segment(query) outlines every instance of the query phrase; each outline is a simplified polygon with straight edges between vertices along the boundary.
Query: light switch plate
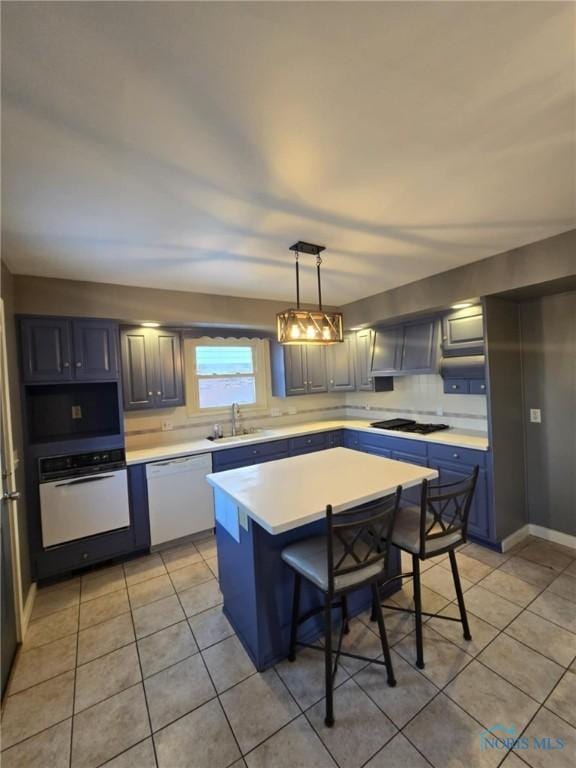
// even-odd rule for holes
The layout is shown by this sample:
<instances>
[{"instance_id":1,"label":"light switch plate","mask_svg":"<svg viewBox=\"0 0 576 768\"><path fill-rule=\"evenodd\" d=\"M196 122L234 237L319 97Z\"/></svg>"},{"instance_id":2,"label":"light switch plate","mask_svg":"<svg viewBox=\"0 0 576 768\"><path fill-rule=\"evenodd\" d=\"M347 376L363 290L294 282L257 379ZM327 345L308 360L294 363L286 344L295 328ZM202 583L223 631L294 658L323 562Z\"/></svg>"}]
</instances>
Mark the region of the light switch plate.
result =
<instances>
[{"instance_id":1,"label":"light switch plate","mask_svg":"<svg viewBox=\"0 0 576 768\"><path fill-rule=\"evenodd\" d=\"M82 410L80 405L73 405L71 409L72 413L72 418L73 420L77 420L82 418Z\"/></svg>"},{"instance_id":2,"label":"light switch plate","mask_svg":"<svg viewBox=\"0 0 576 768\"><path fill-rule=\"evenodd\" d=\"M171 431L173 428L173 422L167 419L162 421L162 431Z\"/></svg>"},{"instance_id":3,"label":"light switch plate","mask_svg":"<svg viewBox=\"0 0 576 768\"><path fill-rule=\"evenodd\" d=\"M542 419L541 418L541 410L539 409L530 409L530 421L533 423L541 423Z\"/></svg>"}]
</instances>

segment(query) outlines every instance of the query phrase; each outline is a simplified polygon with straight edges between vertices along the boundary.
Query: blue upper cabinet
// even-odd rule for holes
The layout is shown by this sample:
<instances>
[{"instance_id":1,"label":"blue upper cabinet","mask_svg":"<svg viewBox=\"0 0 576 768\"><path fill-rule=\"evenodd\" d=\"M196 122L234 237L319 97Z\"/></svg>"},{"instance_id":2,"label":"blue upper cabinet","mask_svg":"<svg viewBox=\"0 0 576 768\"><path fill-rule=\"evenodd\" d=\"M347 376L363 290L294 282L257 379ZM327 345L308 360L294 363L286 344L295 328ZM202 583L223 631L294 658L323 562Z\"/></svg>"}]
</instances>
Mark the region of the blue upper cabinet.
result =
<instances>
[{"instance_id":1,"label":"blue upper cabinet","mask_svg":"<svg viewBox=\"0 0 576 768\"><path fill-rule=\"evenodd\" d=\"M373 376L393 376L430 373L436 372L437 362L437 327L438 323L436 319L426 319L426 320L400 325L377 328L375 333L371 366L371 372Z\"/></svg>"},{"instance_id":2,"label":"blue upper cabinet","mask_svg":"<svg viewBox=\"0 0 576 768\"><path fill-rule=\"evenodd\" d=\"M56 383L70 381L88 381L117 380L119 374L118 359L117 325L112 321L104 320L39 317L24 317L20 319L23 381L27 383Z\"/></svg>"},{"instance_id":3,"label":"blue upper cabinet","mask_svg":"<svg viewBox=\"0 0 576 768\"><path fill-rule=\"evenodd\" d=\"M272 341L271 348L272 378L272 395L280 397L308 394L324 393L328 391L328 384L326 354L326 347L317 347L310 345L288 345L284 346Z\"/></svg>"},{"instance_id":4,"label":"blue upper cabinet","mask_svg":"<svg viewBox=\"0 0 576 768\"><path fill-rule=\"evenodd\" d=\"M442 318L442 349L444 357L453 357L473 355L480 355L484 353L483 308L479 305L450 313Z\"/></svg>"},{"instance_id":5,"label":"blue upper cabinet","mask_svg":"<svg viewBox=\"0 0 576 768\"><path fill-rule=\"evenodd\" d=\"M354 340L352 336L346 335L342 343L333 344L327 348L328 384L328 390L331 392L343 392L355 390L354 350L353 346Z\"/></svg>"},{"instance_id":6,"label":"blue upper cabinet","mask_svg":"<svg viewBox=\"0 0 576 768\"><path fill-rule=\"evenodd\" d=\"M181 406L185 403L183 375L181 336L179 332L163 329L138 328L122 329L121 336L124 410L135 410Z\"/></svg>"},{"instance_id":7,"label":"blue upper cabinet","mask_svg":"<svg viewBox=\"0 0 576 768\"><path fill-rule=\"evenodd\" d=\"M118 329L117 324L109 321L86 319L72 321L73 332L75 376L77 380L95 381L104 380L117 380L119 373L118 338Z\"/></svg>"}]
</instances>

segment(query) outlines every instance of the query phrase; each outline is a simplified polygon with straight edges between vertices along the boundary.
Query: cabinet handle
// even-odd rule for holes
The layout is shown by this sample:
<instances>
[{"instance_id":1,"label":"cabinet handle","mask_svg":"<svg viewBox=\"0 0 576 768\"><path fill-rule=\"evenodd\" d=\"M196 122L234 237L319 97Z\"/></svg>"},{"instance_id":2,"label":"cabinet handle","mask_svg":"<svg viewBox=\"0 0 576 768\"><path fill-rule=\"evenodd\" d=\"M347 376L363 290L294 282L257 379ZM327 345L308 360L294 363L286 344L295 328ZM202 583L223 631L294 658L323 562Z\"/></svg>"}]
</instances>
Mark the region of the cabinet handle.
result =
<instances>
[{"instance_id":1,"label":"cabinet handle","mask_svg":"<svg viewBox=\"0 0 576 768\"><path fill-rule=\"evenodd\" d=\"M68 362L64 362L63 365L64 368L68 368L70 367L70 363Z\"/></svg>"},{"instance_id":2,"label":"cabinet handle","mask_svg":"<svg viewBox=\"0 0 576 768\"><path fill-rule=\"evenodd\" d=\"M254 449L252 452L253 455L258 455L258 450Z\"/></svg>"},{"instance_id":3,"label":"cabinet handle","mask_svg":"<svg viewBox=\"0 0 576 768\"><path fill-rule=\"evenodd\" d=\"M312 439L307 439L307 444L310 444L308 445L312 444Z\"/></svg>"},{"instance_id":4,"label":"cabinet handle","mask_svg":"<svg viewBox=\"0 0 576 768\"><path fill-rule=\"evenodd\" d=\"M454 453L453 456L453 458L458 459L460 457L459 453Z\"/></svg>"},{"instance_id":5,"label":"cabinet handle","mask_svg":"<svg viewBox=\"0 0 576 768\"><path fill-rule=\"evenodd\" d=\"M81 368L82 366L82 362L78 361L77 363L76 361L76 366L77 368Z\"/></svg>"},{"instance_id":6,"label":"cabinet handle","mask_svg":"<svg viewBox=\"0 0 576 768\"><path fill-rule=\"evenodd\" d=\"M157 391L157 396L161 396L162 394L162 392L161 391Z\"/></svg>"},{"instance_id":7,"label":"cabinet handle","mask_svg":"<svg viewBox=\"0 0 576 768\"><path fill-rule=\"evenodd\" d=\"M481 390L485 390L486 386L485 384L481 384L480 387Z\"/></svg>"},{"instance_id":8,"label":"cabinet handle","mask_svg":"<svg viewBox=\"0 0 576 768\"><path fill-rule=\"evenodd\" d=\"M152 397L153 396L153 392L151 391L149 391L148 394L149 397Z\"/></svg>"},{"instance_id":9,"label":"cabinet handle","mask_svg":"<svg viewBox=\"0 0 576 768\"><path fill-rule=\"evenodd\" d=\"M452 384L451 387L454 391L455 390L459 388L459 385L456 384Z\"/></svg>"}]
</instances>

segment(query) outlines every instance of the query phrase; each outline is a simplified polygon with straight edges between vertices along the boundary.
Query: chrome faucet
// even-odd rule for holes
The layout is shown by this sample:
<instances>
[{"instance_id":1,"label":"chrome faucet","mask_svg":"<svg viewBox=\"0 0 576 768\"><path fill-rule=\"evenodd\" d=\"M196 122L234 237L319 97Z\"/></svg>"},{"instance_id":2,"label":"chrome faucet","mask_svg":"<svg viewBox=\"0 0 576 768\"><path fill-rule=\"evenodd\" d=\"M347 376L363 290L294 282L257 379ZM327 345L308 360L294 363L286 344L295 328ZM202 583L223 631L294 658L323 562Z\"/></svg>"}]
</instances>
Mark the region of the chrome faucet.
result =
<instances>
[{"instance_id":1,"label":"chrome faucet","mask_svg":"<svg viewBox=\"0 0 576 768\"><path fill-rule=\"evenodd\" d=\"M232 436L237 436L237 420L240 415L240 409L238 403L232 403L231 410L231 432Z\"/></svg>"}]
</instances>

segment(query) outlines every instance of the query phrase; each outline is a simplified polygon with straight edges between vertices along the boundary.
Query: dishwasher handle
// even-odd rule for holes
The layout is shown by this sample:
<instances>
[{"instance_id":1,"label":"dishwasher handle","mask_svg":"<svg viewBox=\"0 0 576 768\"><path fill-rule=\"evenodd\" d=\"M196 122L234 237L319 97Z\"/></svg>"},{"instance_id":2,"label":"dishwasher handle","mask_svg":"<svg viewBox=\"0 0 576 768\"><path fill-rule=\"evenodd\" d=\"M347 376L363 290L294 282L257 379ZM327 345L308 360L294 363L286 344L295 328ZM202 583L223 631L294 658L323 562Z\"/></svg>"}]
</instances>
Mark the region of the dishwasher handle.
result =
<instances>
[{"instance_id":1,"label":"dishwasher handle","mask_svg":"<svg viewBox=\"0 0 576 768\"><path fill-rule=\"evenodd\" d=\"M56 488L71 486L100 481L108 479L115 477L115 475L99 475L91 477L87 477L71 480L66 482L54 484Z\"/></svg>"}]
</instances>

